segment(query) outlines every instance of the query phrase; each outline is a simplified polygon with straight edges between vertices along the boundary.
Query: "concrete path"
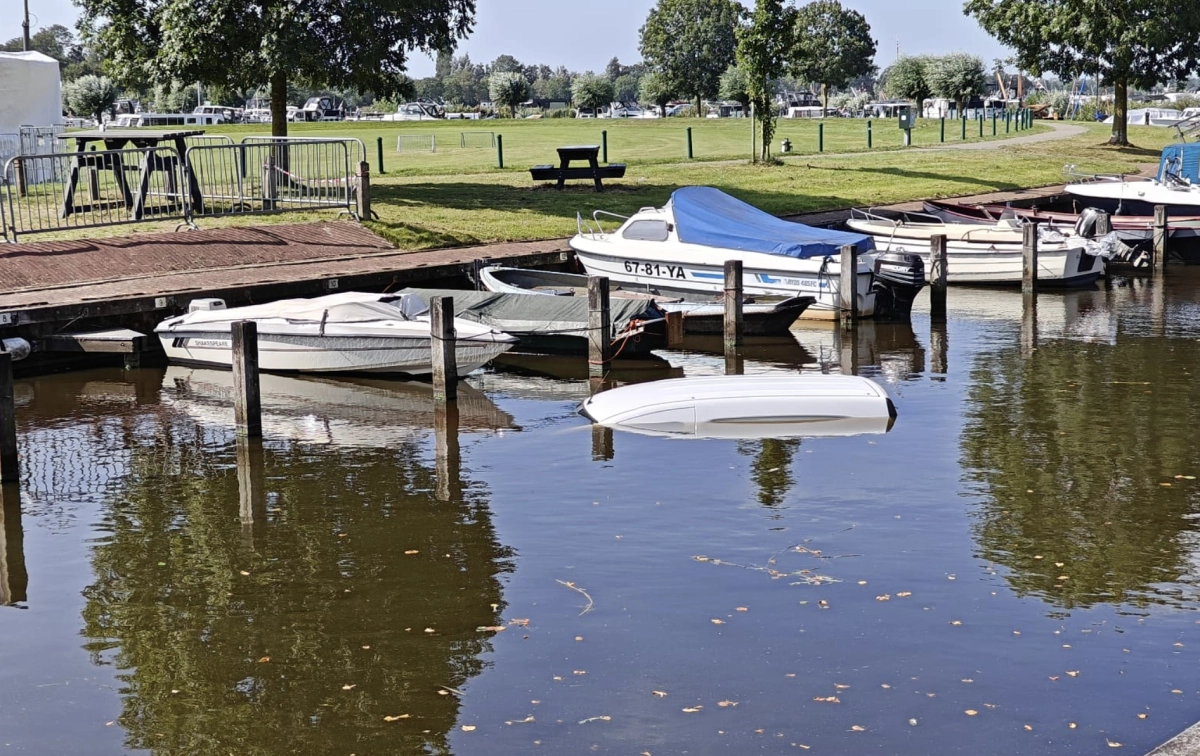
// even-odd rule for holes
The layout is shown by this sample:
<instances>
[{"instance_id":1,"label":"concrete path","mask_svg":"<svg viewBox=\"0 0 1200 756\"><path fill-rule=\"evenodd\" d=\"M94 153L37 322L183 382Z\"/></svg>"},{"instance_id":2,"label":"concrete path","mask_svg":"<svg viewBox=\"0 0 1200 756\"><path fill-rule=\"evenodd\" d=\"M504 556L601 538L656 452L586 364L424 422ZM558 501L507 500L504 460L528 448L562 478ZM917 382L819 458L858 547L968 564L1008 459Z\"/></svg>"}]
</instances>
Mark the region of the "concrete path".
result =
<instances>
[{"instance_id":1,"label":"concrete path","mask_svg":"<svg viewBox=\"0 0 1200 756\"><path fill-rule=\"evenodd\" d=\"M1200 756L1200 722L1156 749L1146 756Z\"/></svg>"},{"instance_id":2,"label":"concrete path","mask_svg":"<svg viewBox=\"0 0 1200 756\"><path fill-rule=\"evenodd\" d=\"M866 151L839 153L821 153L797 155L775 155L782 158L787 162L805 162L816 159L843 158L853 158L879 154L891 155L914 152L957 150L997 150L1014 145L1022 145L1069 139L1087 132L1086 127L1075 124L1050 121L1039 121L1038 123L1049 127L1052 131L1022 136L974 142L964 142L919 146L875 152ZM728 164L745 163L744 159L736 161L719 161Z\"/></svg>"}]
</instances>

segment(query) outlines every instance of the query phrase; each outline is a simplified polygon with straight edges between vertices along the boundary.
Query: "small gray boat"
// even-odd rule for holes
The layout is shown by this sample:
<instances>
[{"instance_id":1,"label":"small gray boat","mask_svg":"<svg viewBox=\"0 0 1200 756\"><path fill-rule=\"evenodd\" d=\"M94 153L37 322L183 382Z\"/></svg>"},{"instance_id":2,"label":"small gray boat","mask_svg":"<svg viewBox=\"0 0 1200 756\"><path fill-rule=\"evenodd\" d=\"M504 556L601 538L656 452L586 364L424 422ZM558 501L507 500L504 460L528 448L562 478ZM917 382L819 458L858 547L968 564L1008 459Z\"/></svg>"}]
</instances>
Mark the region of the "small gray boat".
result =
<instances>
[{"instance_id":1,"label":"small gray boat","mask_svg":"<svg viewBox=\"0 0 1200 756\"><path fill-rule=\"evenodd\" d=\"M555 271L523 269L498 266L489 266L479 269L479 284L488 291L515 294L526 294L586 298L588 276ZM652 300L665 312L681 312L684 316L683 324L685 333L698 334L721 334L723 329L724 305L718 298L688 301L678 298L660 296L652 292L631 288L616 282L610 290L610 299L635 299ZM748 299L743 305L743 330L746 335L776 335L786 333L799 316L817 300L810 296L799 296L761 304Z\"/></svg>"}]
</instances>

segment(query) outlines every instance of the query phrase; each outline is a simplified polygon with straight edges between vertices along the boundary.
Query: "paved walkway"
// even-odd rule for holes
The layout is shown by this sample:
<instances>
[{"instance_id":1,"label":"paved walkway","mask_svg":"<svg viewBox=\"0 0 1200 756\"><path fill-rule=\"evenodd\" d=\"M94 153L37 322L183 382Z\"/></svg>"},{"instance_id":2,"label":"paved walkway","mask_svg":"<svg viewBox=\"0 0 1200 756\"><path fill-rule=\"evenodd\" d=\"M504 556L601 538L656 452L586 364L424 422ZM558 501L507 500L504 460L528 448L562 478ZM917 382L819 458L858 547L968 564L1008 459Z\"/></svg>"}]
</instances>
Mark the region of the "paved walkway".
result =
<instances>
[{"instance_id":1,"label":"paved walkway","mask_svg":"<svg viewBox=\"0 0 1200 756\"><path fill-rule=\"evenodd\" d=\"M815 159L850 158L879 154L895 154L911 152L958 150L999 150L1010 146L1032 144L1069 139L1087 132L1086 127L1077 124L1047 121L1039 121L1038 123L1049 127L1051 131L1022 136L994 139L987 141L962 142L910 147L897 150L877 151L873 152L867 151L836 153L823 153L792 155L777 155L786 161L805 162ZM720 161L730 164L746 161Z\"/></svg>"}]
</instances>

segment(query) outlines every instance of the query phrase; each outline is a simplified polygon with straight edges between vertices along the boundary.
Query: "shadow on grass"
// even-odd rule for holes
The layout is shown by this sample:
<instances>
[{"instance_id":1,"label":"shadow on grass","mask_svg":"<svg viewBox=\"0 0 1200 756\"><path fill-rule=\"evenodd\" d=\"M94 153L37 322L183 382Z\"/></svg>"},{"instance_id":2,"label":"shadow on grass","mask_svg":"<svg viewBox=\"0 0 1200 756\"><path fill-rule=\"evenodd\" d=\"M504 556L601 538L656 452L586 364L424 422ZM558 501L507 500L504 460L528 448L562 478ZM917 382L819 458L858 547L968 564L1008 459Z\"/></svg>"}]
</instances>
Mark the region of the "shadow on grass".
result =
<instances>
[{"instance_id":1,"label":"shadow on grass","mask_svg":"<svg viewBox=\"0 0 1200 756\"><path fill-rule=\"evenodd\" d=\"M1002 191L1023 188L1021 184L963 176L953 176L942 173L915 171L892 167L880 168L860 167L848 168L816 164L805 166L811 169L835 172L876 174L894 177L976 185L985 188L989 191Z\"/></svg>"}]
</instances>

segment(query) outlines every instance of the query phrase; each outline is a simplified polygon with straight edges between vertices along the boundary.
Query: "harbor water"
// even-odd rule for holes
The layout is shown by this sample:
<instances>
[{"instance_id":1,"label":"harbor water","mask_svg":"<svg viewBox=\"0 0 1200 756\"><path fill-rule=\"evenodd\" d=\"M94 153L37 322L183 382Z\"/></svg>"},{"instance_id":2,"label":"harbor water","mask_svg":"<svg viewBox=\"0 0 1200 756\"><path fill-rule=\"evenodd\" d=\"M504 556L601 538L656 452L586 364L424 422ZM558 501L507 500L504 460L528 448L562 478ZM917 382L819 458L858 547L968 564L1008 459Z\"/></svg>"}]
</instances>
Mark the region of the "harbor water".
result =
<instances>
[{"instance_id":1,"label":"harbor water","mask_svg":"<svg viewBox=\"0 0 1200 756\"><path fill-rule=\"evenodd\" d=\"M264 440L237 442L227 373L179 368L77 372L18 381L16 397L24 477L5 489L0 560L0 753L73 754L677 754L1143 754L1200 719L1200 397L1200 277L1174 269L1162 286L1143 278L1085 291L1042 294L1033 322L1015 291L952 289L944 327L918 311L911 327L866 323L852 336L825 325L799 325L788 338L747 343L743 371L858 372L886 387L900 414L887 434L829 438L722 440L668 439L593 428L575 409L592 389L578 365L510 365L478 372L466 382L454 410L435 410L427 384L263 376ZM719 343L700 341L620 380L722 373Z\"/></svg>"}]
</instances>

